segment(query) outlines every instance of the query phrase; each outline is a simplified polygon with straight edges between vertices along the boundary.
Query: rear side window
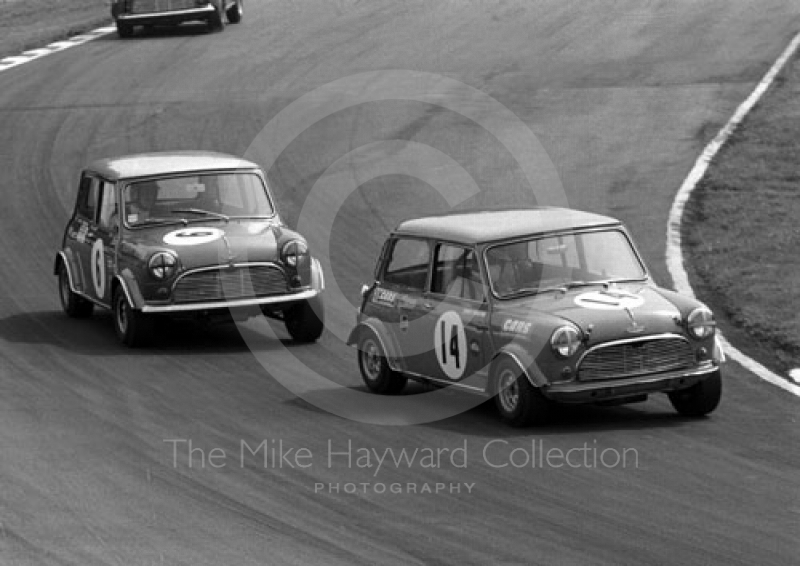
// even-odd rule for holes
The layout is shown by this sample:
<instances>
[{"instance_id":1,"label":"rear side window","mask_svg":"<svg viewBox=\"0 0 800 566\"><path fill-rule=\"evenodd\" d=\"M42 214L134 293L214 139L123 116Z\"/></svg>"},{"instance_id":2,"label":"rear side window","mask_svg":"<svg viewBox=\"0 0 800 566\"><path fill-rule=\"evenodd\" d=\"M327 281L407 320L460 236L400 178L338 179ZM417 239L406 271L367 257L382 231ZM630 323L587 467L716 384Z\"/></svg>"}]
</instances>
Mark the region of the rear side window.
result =
<instances>
[{"instance_id":1,"label":"rear side window","mask_svg":"<svg viewBox=\"0 0 800 566\"><path fill-rule=\"evenodd\" d=\"M430 262L430 247L427 241L416 239L407 239L401 238L395 240L391 248L383 279L384 283L396 285L411 290L424 291L427 282L428 266Z\"/></svg>"},{"instance_id":2,"label":"rear side window","mask_svg":"<svg viewBox=\"0 0 800 566\"><path fill-rule=\"evenodd\" d=\"M99 197L100 180L96 178L85 175L81 178L77 203L77 212L79 216L91 221L95 221Z\"/></svg>"}]
</instances>

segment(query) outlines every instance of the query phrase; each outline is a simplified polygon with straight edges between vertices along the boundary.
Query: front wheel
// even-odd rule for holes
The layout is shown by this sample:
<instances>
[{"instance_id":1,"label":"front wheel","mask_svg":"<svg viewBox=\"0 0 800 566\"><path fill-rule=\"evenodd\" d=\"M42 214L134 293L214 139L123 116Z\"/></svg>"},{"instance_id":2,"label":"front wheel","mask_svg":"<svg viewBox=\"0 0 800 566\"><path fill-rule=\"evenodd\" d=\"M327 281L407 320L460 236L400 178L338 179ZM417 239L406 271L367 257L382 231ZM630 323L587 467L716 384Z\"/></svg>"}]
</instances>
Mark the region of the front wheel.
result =
<instances>
[{"instance_id":1,"label":"front wheel","mask_svg":"<svg viewBox=\"0 0 800 566\"><path fill-rule=\"evenodd\" d=\"M406 377L390 368L381 344L375 335L371 332L363 331L358 343L358 365L365 385L373 392L386 395L395 395L401 393L407 382Z\"/></svg>"},{"instance_id":2,"label":"front wheel","mask_svg":"<svg viewBox=\"0 0 800 566\"><path fill-rule=\"evenodd\" d=\"M291 337L296 341L301 342L314 342L320 337L324 329L324 306L321 295L317 295L311 299L305 300L290 307L284 313L284 324Z\"/></svg>"},{"instance_id":3,"label":"front wheel","mask_svg":"<svg viewBox=\"0 0 800 566\"><path fill-rule=\"evenodd\" d=\"M126 296L121 287L119 287L114 291L112 304L114 324L117 336L123 344L131 347L135 347L143 345L150 339L153 329L153 323L152 318L138 310L133 309L129 303Z\"/></svg>"},{"instance_id":4,"label":"front wheel","mask_svg":"<svg viewBox=\"0 0 800 566\"><path fill-rule=\"evenodd\" d=\"M236 0L228 9L226 13L227 18L230 24L236 24L240 23L242 18L243 12L243 0Z\"/></svg>"},{"instance_id":5,"label":"front wheel","mask_svg":"<svg viewBox=\"0 0 800 566\"><path fill-rule=\"evenodd\" d=\"M532 385L516 363L508 357L504 357L497 364L494 371L495 395L495 403L502 419L509 424L516 427L521 427L534 424L539 425L546 423L550 419L552 412L552 402L545 397L540 390Z\"/></svg>"},{"instance_id":6,"label":"front wheel","mask_svg":"<svg viewBox=\"0 0 800 566\"><path fill-rule=\"evenodd\" d=\"M93 313L94 304L75 293L71 290L67 268L65 264L61 263L58 272L59 292L59 296L63 311L70 317L75 318L87 318Z\"/></svg>"},{"instance_id":7,"label":"front wheel","mask_svg":"<svg viewBox=\"0 0 800 566\"><path fill-rule=\"evenodd\" d=\"M683 416L692 417L702 417L712 412L718 405L720 401L722 388L721 373L718 369L711 376L689 388L672 392L668 394L671 403L677 412Z\"/></svg>"}]
</instances>

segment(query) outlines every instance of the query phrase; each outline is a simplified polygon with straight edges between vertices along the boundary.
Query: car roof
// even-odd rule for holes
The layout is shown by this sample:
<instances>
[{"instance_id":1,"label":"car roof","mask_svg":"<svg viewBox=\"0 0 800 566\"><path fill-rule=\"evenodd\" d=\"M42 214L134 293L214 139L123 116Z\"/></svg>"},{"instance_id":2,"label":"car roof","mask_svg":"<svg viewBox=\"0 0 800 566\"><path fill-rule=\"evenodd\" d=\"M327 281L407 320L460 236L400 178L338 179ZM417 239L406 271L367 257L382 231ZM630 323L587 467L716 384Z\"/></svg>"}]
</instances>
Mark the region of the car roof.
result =
<instances>
[{"instance_id":1,"label":"car roof","mask_svg":"<svg viewBox=\"0 0 800 566\"><path fill-rule=\"evenodd\" d=\"M401 222L393 232L395 234L422 237L468 244L474 244L511 239L532 235L581 228L590 228L621 225L620 221L611 217L567 208L549 207L535 207L524 209L491 210L454 212L412 219Z\"/></svg>"},{"instance_id":2,"label":"car roof","mask_svg":"<svg viewBox=\"0 0 800 566\"><path fill-rule=\"evenodd\" d=\"M112 181L123 179L179 173L187 173L208 170L226 170L249 169L258 168L256 164L238 157L222 153L205 151L173 151L163 152L142 153L96 160L86 168Z\"/></svg>"}]
</instances>

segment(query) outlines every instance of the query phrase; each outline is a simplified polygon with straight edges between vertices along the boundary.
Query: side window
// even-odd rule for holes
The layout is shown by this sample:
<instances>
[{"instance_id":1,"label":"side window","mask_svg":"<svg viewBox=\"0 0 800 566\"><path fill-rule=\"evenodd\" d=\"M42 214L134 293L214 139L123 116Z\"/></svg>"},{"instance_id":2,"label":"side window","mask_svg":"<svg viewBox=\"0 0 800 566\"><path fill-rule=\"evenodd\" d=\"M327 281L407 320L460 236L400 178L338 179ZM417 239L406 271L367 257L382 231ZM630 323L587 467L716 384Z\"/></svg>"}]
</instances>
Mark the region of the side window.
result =
<instances>
[{"instance_id":1,"label":"side window","mask_svg":"<svg viewBox=\"0 0 800 566\"><path fill-rule=\"evenodd\" d=\"M115 190L115 185L105 181L101 181L100 186L100 211L98 223L101 227L111 230L119 220L118 208Z\"/></svg>"},{"instance_id":2,"label":"side window","mask_svg":"<svg viewBox=\"0 0 800 566\"><path fill-rule=\"evenodd\" d=\"M472 249L446 244L437 245L435 256L432 291L452 297L473 300L483 300L483 287L476 255Z\"/></svg>"},{"instance_id":3,"label":"side window","mask_svg":"<svg viewBox=\"0 0 800 566\"><path fill-rule=\"evenodd\" d=\"M78 197L77 206L77 211L80 216L91 221L95 221L99 197L99 189L100 183L99 179L90 176L84 175L81 180Z\"/></svg>"},{"instance_id":4,"label":"side window","mask_svg":"<svg viewBox=\"0 0 800 566\"><path fill-rule=\"evenodd\" d=\"M415 239L401 239L394 241L384 273L383 282L396 285L413 290L424 291L427 279L427 275L430 258L430 246L425 240Z\"/></svg>"}]
</instances>

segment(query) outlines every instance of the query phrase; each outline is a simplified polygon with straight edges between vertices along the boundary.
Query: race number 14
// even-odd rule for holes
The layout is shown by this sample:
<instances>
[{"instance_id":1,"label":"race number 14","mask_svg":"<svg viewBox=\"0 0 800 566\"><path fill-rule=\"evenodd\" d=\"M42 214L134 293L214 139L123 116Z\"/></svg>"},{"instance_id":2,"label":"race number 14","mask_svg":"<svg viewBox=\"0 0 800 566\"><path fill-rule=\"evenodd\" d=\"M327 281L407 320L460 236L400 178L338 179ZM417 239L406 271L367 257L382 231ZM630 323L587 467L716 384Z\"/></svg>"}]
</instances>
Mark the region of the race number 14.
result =
<instances>
[{"instance_id":1,"label":"race number 14","mask_svg":"<svg viewBox=\"0 0 800 566\"><path fill-rule=\"evenodd\" d=\"M467 360L467 351L466 336L463 324L459 315L453 311L447 311L441 315L437 321L434 333L435 350L440 367L447 377L454 379L460 378L464 373Z\"/></svg>"}]
</instances>

